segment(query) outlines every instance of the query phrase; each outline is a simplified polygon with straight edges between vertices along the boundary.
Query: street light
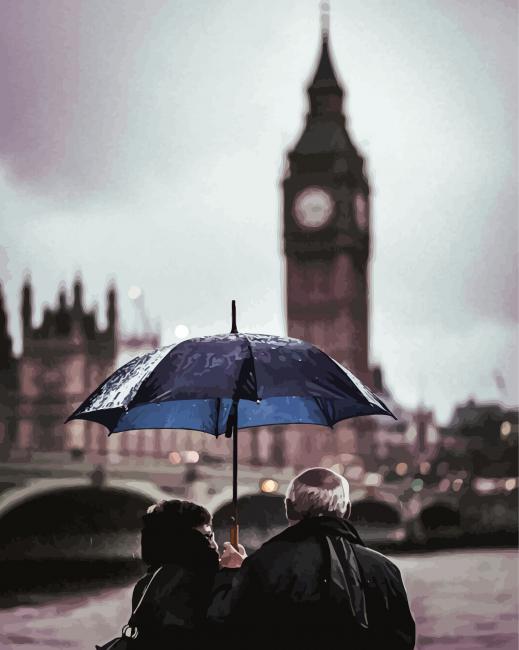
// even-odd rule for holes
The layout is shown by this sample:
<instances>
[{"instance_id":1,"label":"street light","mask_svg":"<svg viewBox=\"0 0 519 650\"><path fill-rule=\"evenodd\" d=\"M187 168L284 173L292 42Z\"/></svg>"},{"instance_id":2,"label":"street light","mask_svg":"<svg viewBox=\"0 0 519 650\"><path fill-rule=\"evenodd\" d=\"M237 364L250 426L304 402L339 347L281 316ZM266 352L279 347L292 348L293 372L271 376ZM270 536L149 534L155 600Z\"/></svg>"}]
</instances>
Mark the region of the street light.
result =
<instances>
[{"instance_id":1,"label":"street light","mask_svg":"<svg viewBox=\"0 0 519 650\"><path fill-rule=\"evenodd\" d=\"M505 440L506 439L507 439L511 432L512 428L511 423L508 421L503 421L500 428L501 439Z\"/></svg>"},{"instance_id":2,"label":"street light","mask_svg":"<svg viewBox=\"0 0 519 650\"><path fill-rule=\"evenodd\" d=\"M135 286L131 286L128 290L128 297L132 300L137 300L142 295L142 291L140 287L133 285Z\"/></svg>"},{"instance_id":3,"label":"street light","mask_svg":"<svg viewBox=\"0 0 519 650\"><path fill-rule=\"evenodd\" d=\"M188 327L186 325L182 324L178 324L174 329L174 333L177 338L181 340L186 339L189 335L190 332Z\"/></svg>"},{"instance_id":4,"label":"street light","mask_svg":"<svg viewBox=\"0 0 519 650\"><path fill-rule=\"evenodd\" d=\"M279 488L279 484L276 480L272 479L265 479L260 482L260 488L261 492L266 493L272 493L277 492L278 488Z\"/></svg>"},{"instance_id":5,"label":"street light","mask_svg":"<svg viewBox=\"0 0 519 650\"><path fill-rule=\"evenodd\" d=\"M405 462L401 462L396 465L395 470L398 476L402 477L407 473L408 469L408 465Z\"/></svg>"}]
</instances>

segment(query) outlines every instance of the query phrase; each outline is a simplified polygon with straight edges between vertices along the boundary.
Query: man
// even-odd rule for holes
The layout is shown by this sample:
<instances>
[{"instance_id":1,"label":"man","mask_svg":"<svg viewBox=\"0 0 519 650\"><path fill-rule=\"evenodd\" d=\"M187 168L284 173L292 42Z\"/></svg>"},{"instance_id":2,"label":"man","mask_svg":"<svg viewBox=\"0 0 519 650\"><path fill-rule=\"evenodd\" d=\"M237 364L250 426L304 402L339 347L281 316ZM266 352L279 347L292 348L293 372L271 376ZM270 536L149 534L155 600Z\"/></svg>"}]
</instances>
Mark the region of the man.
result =
<instances>
[{"instance_id":1,"label":"man","mask_svg":"<svg viewBox=\"0 0 519 650\"><path fill-rule=\"evenodd\" d=\"M351 511L348 481L338 474L325 468L310 468L294 478L289 486L285 502L289 527L247 558L242 546L239 553L227 542L221 561L222 570L217 577L212 605L209 611L209 620L226 624L230 631L238 633L243 641L249 640L271 642L296 637L299 645L314 647L330 641L338 642L342 648L374 650L413 650L415 641L415 626L400 573L396 565L380 553L365 547L353 526L346 521Z\"/></svg>"}]
</instances>

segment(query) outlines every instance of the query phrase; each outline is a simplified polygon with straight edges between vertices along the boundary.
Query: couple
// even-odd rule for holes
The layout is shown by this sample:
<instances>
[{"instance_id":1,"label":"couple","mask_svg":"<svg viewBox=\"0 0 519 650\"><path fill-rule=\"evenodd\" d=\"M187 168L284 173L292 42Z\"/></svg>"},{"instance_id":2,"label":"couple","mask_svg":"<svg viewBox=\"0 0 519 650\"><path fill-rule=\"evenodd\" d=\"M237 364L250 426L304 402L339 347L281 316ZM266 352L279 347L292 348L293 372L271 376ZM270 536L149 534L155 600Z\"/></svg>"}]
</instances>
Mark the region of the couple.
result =
<instances>
[{"instance_id":1,"label":"couple","mask_svg":"<svg viewBox=\"0 0 519 650\"><path fill-rule=\"evenodd\" d=\"M291 645L314 647L332 641L352 650L413 650L415 640L415 628L399 570L388 558L366 547L348 520L351 509L348 481L338 474L323 467L305 470L291 481L286 498L288 528L265 544L248 558L242 546L238 552L227 542L220 559L211 526L211 515L203 506L176 500L162 502L151 508L145 516L142 534L142 558L149 567L148 574L137 583L133 595L133 610L141 602L131 622L139 630L134 647L155 649L191 646L202 647L207 643L234 638L242 643L237 647L258 643L273 649Z\"/></svg>"}]
</instances>

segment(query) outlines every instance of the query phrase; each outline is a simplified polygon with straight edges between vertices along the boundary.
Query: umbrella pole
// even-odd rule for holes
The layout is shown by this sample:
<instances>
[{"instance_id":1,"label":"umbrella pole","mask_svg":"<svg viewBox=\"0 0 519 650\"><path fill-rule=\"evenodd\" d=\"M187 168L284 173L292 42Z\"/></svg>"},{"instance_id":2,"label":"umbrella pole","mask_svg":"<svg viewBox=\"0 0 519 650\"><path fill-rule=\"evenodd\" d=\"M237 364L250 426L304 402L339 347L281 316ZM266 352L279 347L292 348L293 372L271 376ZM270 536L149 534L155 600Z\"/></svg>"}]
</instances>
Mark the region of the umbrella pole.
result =
<instances>
[{"instance_id":1,"label":"umbrella pole","mask_svg":"<svg viewBox=\"0 0 519 650\"><path fill-rule=\"evenodd\" d=\"M238 511L238 487L237 483L238 477L238 403L233 401L231 412L229 417L231 421L231 434L233 442L233 482L232 486L233 492L232 500L233 504L233 509L232 524L230 534L230 540L235 549L238 550L239 538ZM238 333L236 318L236 301L232 299L232 321L231 334Z\"/></svg>"},{"instance_id":2,"label":"umbrella pole","mask_svg":"<svg viewBox=\"0 0 519 650\"><path fill-rule=\"evenodd\" d=\"M239 538L238 509L238 433L237 418L234 418L232 435L233 445L233 494L232 498L233 504L233 511L232 524L230 534L230 540L235 549L238 550Z\"/></svg>"}]
</instances>

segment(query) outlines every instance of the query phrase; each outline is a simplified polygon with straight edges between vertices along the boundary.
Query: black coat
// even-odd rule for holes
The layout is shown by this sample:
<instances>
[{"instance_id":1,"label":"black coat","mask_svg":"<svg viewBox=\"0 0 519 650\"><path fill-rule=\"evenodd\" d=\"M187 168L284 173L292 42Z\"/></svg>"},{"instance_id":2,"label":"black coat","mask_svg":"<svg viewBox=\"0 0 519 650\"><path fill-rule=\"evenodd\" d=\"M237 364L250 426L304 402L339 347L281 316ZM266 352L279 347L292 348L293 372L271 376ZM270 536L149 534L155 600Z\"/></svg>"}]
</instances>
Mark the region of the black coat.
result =
<instances>
[{"instance_id":1,"label":"black coat","mask_svg":"<svg viewBox=\"0 0 519 650\"><path fill-rule=\"evenodd\" d=\"M339 647L355 650L413 650L415 641L415 627L399 570L394 563L381 554L364 546L352 525L333 517L318 517L304 520L271 539L245 561L239 571L220 571L216 579L209 619L215 624L221 623L230 635L236 632L244 643L254 640L272 644L290 638L300 647L308 640L308 646L316 648L316 643L339 642Z\"/></svg>"},{"instance_id":2,"label":"black coat","mask_svg":"<svg viewBox=\"0 0 519 650\"><path fill-rule=\"evenodd\" d=\"M172 548L172 556L175 560L162 565L162 569L153 580L137 612L133 618L133 623L138 629L137 647L146 650L170 649L179 642L197 642L203 636L207 609L216 572L218 568L218 555L208 544L206 539L197 531ZM132 610L134 610L144 590L157 566L152 566L144 577L139 580L134 589L132 600Z\"/></svg>"}]
</instances>

